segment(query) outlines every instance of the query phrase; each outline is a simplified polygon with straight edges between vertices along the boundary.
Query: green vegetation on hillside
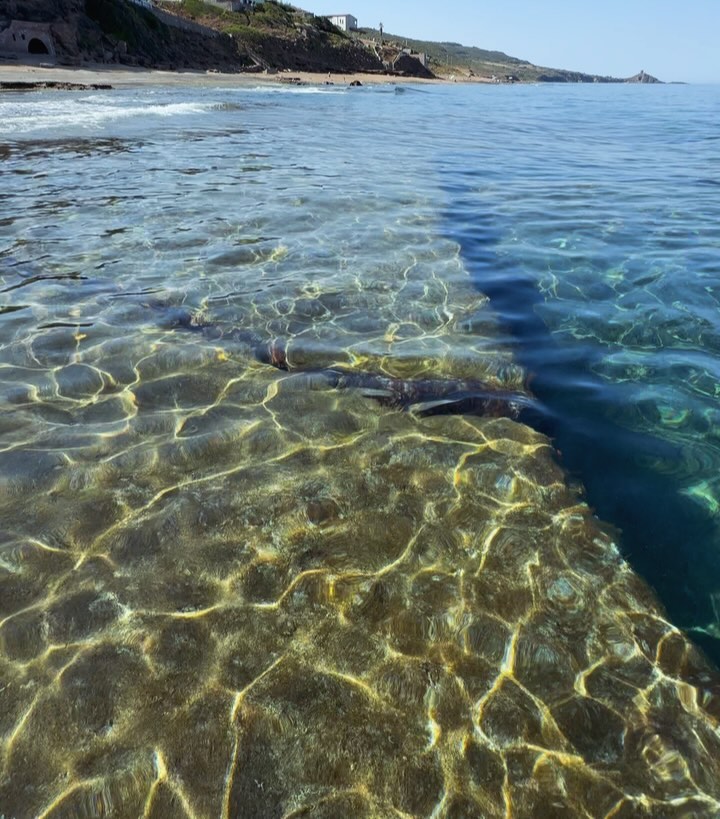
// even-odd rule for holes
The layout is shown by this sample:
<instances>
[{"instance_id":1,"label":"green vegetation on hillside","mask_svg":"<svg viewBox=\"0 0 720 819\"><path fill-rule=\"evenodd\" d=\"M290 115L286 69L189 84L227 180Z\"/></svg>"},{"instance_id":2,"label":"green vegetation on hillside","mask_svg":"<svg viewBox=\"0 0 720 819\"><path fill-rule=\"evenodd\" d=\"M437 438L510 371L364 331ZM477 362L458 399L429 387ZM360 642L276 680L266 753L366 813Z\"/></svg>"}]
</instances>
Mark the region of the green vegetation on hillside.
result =
<instances>
[{"instance_id":1,"label":"green vegetation on hillside","mask_svg":"<svg viewBox=\"0 0 720 819\"><path fill-rule=\"evenodd\" d=\"M235 12L226 10L201 0L181 0L181 2L168 4L167 9L174 12L179 9L187 15L199 19L205 19L210 18L221 23L232 25L239 19L243 19L250 25L275 30L289 30L293 28L295 17L293 8L275 0L268 0L253 7Z\"/></svg>"},{"instance_id":2,"label":"green vegetation on hillside","mask_svg":"<svg viewBox=\"0 0 720 819\"><path fill-rule=\"evenodd\" d=\"M326 17L319 17L278 0L269 0L236 12L229 11L199 0L183 0L179 3L165 3L164 8L169 12L177 14L232 36L237 45L239 53L249 54L255 62L264 67L324 72L329 71L351 72L356 71L377 71L382 68L373 52L332 25Z\"/></svg>"},{"instance_id":3,"label":"green vegetation on hillside","mask_svg":"<svg viewBox=\"0 0 720 819\"><path fill-rule=\"evenodd\" d=\"M325 17L316 17L312 14L276 0L267 0L252 7L234 12L220 8L202 0L181 0L181 2L166 5L167 11L178 12L185 16L229 34L256 39L268 34L288 38L296 38L308 25L326 35L329 40L338 44L348 40L347 36L338 30Z\"/></svg>"},{"instance_id":4,"label":"green vegetation on hillside","mask_svg":"<svg viewBox=\"0 0 720 819\"><path fill-rule=\"evenodd\" d=\"M212 66L229 67L238 62L232 41L210 43L207 38L169 27L162 22L148 9L120 0L84 0L82 7L85 16L78 19L77 42L80 52L87 58L96 60L101 55L112 54L115 58L131 64L148 66L157 65L168 67Z\"/></svg>"},{"instance_id":5,"label":"green vegetation on hillside","mask_svg":"<svg viewBox=\"0 0 720 819\"><path fill-rule=\"evenodd\" d=\"M496 75L500 80L510 75L519 81L586 82L600 81L605 82L618 81L608 77L597 77L577 72L539 67L528 62L508 55L500 51L482 49L453 42L434 42L414 39L391 34L383 33L382 38L384 44L399 48L406 47L428 55L431 69L438 76L453 74L491 78ZM370 28L362 28L359 33L363 39L380 41L380 31Z\"/></svg>"},{"instance_id":6,"label":"green vegetation on hillside","mask_svg":"<svg viewBox=\"0 0 720 819\"><path fill-rule=\"evenodd\" d=\"M35 0L46 7L49 2L57 2L55 14L61 19L74 21L72 25L65 23L64 38L56 37L59 59L75 64L85 60L93 62L119 62L146 67L181 68L214 68L235 71L252 62L240 55L232 39L220 37L212 38L193 32L166 25L150 10L122 0L59 0Z\"/></svg>"},{"instance_id":7,"label":"green vegetation on hillside","mask_svg":"<svg viewBox=\"0 0 720 819\"><path fill-rule=\"evenodd\" d=\"M143 33L147 30L156 31L162 27L159 21L151 12L136 6L104 0L85 0L85 12L89 18L98 24L104 32L118 40L124 41L132 48L138 46Z\"/></svg>"}]
</instances>

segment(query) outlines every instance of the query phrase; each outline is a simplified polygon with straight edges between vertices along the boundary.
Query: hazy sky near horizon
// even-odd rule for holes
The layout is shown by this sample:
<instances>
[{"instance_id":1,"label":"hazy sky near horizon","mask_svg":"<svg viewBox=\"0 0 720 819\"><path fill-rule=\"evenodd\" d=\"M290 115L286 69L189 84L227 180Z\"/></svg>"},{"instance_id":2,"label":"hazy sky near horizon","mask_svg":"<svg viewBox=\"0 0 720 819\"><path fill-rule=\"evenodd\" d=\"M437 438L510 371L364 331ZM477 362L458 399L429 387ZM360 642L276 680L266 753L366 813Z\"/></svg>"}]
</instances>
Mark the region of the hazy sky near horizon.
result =
<instances>
[{"instance_id":1,"label":"hazy sky near horizon","mask_svg":"<svg viewBox=\"0 0 720 819\"><path fill-rule=\"evenodd\" d=\"M359 25L377 27L381 21L386 32L424 40L449 41L501 51L543 66L624 77L631 76L643 70L665 81L720 82L720 0L598 0L588 3L578 0L446 0L442 3L412 0L305 0L303 7L317 14L351 13L358 18Z\"/></svg>"}]
</instances>

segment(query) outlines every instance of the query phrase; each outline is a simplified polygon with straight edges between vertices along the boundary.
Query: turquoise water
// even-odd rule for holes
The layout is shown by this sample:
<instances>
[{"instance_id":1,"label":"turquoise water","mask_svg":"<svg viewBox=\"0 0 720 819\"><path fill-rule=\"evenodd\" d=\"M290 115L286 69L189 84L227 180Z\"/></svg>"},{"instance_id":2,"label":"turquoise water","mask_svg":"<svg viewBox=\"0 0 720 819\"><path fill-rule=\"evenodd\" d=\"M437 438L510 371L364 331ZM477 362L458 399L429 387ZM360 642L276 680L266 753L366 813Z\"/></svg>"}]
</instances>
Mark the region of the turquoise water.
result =
<instances>
[{"instance_id":1,"label":"turquoise water","mask_svg":"<svg viewBox=\"0 0 720 819\"><path fill-rule=\"evenodd\" d=\"M667 87L645 95L642 90L542 89L522 100L522 112L512 117L506 106L487 114L484 129L507 136L496 165L487 169L472 155L460 153L447 161L454 172L448 220L479 283L504 316L519 358L534 376L532 387L555 414L553 432L567 468L581 480L599 516L621 528L626 555L657 591L676 622L687 628L715 659L719 660L718 417L718 192L720 162L713 125L720 99L716 88Z\"/></svg>"},{"instance_id":2,"label":"turquoise water","mask_svg":"<svg viewBox=\"0 0 720 819\"><path fill-rule=\"evenodd\" d=\"M716 674L674 628L679 626L717 663L720 658L720 289L718 88L675 86L258 88L13 94L0 98L0 514L1 812L8 816L632 816L713 816L719 809Z\"/></svg>"}]
</instances>

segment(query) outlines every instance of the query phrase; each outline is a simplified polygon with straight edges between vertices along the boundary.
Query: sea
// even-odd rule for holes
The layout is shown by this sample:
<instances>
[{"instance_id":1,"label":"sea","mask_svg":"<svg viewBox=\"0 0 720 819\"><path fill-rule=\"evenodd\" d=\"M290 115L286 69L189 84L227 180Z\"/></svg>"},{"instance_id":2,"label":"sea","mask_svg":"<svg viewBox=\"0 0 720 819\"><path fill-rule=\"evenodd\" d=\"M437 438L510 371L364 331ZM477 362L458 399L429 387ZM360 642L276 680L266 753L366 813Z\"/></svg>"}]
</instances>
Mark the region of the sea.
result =
<instances>
[{"instance_id":1,"label":"sea","mask_svg":"<svg viewBox=\"0 0 720 819\"><path fill-rule=\"evenodd\" d=\"M216 87L155 86L101 91L6 93L0 99L0 814L8 817L681 816L720 816L720 676L720 87L679 85L296 85L266 83Z\"/></svg>"}]
</instances>

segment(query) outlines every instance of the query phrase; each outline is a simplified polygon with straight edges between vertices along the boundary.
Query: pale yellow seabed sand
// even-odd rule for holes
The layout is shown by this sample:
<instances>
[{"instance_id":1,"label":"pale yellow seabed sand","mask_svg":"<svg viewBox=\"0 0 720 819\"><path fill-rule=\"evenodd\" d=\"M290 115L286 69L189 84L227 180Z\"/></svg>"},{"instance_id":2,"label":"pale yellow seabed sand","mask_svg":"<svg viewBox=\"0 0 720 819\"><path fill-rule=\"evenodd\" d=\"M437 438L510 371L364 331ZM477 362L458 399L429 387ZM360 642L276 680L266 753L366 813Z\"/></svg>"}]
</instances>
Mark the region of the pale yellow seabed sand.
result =
<instances>
[{"instance_id":1,"label":"pale yellow seabed sand","mask_svg":"<svg viewBox=\"0 0 720 819\"><path fill-rule=\"evenodd\" d=\"M0 461L0 812L17 819L103 816L192 819L288 817L419 817L677 819L720 816L720 700L717 674L666 619L648 588L622 559L617 546L566 481L547 438L510 418L423 417L382 407L355 390L335 390L307 373L283 373L226 344L157 328L122 339L65 327L46 330L17 350L2 379L21 379L0 416L5 423ZM430 240L413 239L414 262L398 277L406 245L389 234L372 239L385 260L371 281L349 278L341 289L248 295L240 327L269 325L323 312L327 320L289 340L288 361L301 363L317 349L337 351L345 367L411 378L424 375L462 377L494 362L502 384L514 371L493 342L498 333L489 304L464 277L431 275L451 248ZM372 316L371 325L348 350L331 343L350 320ZM57 81L112 81L113 73L62 70ZM26 435L44 420L42 447L32 448ZM156 71L119 73L157 84ZM72 433L85 424L89 438L79 447ZM198 83L216 85L219 75L196 75ZM161 75L182 83L188 75Z\"/></svg>"}]
</instances>

